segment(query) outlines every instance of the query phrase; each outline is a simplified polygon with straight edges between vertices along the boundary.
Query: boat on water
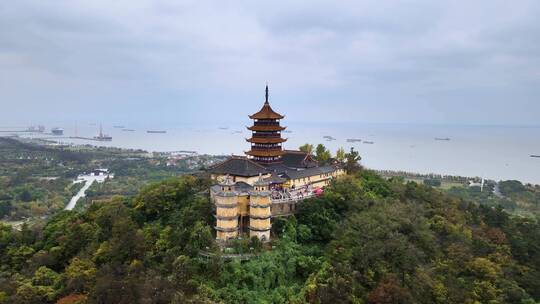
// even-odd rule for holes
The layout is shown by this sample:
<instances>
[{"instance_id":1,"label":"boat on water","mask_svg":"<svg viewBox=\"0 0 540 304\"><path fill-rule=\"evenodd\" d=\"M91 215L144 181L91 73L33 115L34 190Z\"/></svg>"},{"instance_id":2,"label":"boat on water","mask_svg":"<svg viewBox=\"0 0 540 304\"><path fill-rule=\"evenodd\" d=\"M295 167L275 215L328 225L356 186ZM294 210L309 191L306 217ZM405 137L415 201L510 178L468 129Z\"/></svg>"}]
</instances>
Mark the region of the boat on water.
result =
<instances>
[{"instance_id":1,"label":"boat on water","mask_svg":"<svg viewBox=\"0 0 540 304\"><path fill-rule=\"evenodd\" d=\"M104 134L102 130L102 126L100 124L100 130L99 135L95 136L94 137L95 140L102 141L112 141L112 137L110 135Z\"/></svg>"},{"instance_id":2,"label":"boat on water","mask_svg":"<svg viewBox=\"0 0 540 304\"><path fill-rule=\"evenodd\" d=\"M153 134L163 134L168 132L164 130L148 130L145 132Z\"/></svg>"},{"instance_id":3,"label":"boat on water","mask_svg":"<svg viewBox=\"0 0 540 304\"><path fill-rule=\"evenodd\" d=\"M104 134L96 136L94 136L94 139L100 141L112 141L112 137L108 135Z\"/></svg>"},{"instance_id":4,"label":"boat on water","mask_svg":"<svg viewBox=\"0 0 540 304\"><path fill-rule=\"evenodd\" d=\"M112 127L114 128L121 129L126 128L124 126L120 125L116 125Z\"/></svg>"},{"instance_id":5,"label":"boat on water","mask_svg":"<svg viewBox=\"0 0 540 304\"><path fill-rule=\"evenodd\" d=\"M136 130L132 129L122 129L122 131L127 132L132 132Z\"/></svg>"},{"instance_id":6,"label":"boat on water","mask_svg":"<svg viewBox=\"0 0 540 304\"><path fill-rule=\"evenodd\" d=\"M372 141L365 141L362 143L367 144L374 144L374 142Z\"/></svg>"},{"instance_id":7,"label":"boat on water","mask_svg":"<svg viewBox=\"0 0 540 304\"><path fill-rule=\"evenodd\" d=\"M322 137L328 141L332 141L337 139L331 136L324 136Z\"/></svg>"},{"instance_id":8,"label":"boat on water","mask_svg":"<svg viewBox=\"0 0 540 304\"><path fill-rule=\"evenodd\" d=\"M346 139L346 141L352 143L356 142L360 142L363 140L354 138L348 138L350 139Z\"/></svg>"},{"instance_id":9,"label":"boat on water","mask_svg":"<svg viewBox=\"0 0 540 304\"><path fill-rule=\"evenodd\" d=\"M281 132L285 133L292 133L292 131L290 130L285 130Z\"/></svg>"},{"instance_id":10,"label":"boat on water","mask_svg":"<svg viewBox=\"0 0 540 304\"><path fill-rule=\"evenodd\" d=\"M64 129L60 128L52 128L51 131L52 134L55 135L59 136L64 134Z\"/></svg>"},{"instance_id":11,"label":"boat on water","mask_svg":"<svg viewBox=\"0 0 540 304\"><path fill-rule=\"evenodd\" d=\"M227 130L230 128L228 127L219 127L220 130Z\"/></svg>"},{"instance_id":12,"label":"boat on water","mask_svg":"<svg viewBox=\"0 0 540 304\"><path fill-rule=\"evenodd\" d=\"M536 155L532 154L534 155L530 155L530 157L535 158L540 158L540 155Z\"/></svg>"},{"instance_id":13,"label":"boat on water","mask_svg":"<svg viewBox=\"0 0 540 304\"><path fill-rule=\"evenodd\" d=\"M450 141L450 138L446 137L447 138L442 138L436 137L435 140L440 141Z\"/></svg>"},{"instance_id":14,"label":"boat on water","mask_svg":"<svg viewBox=\"0 0 540 304\"><path fill-rule=\"evenodd\" d=\"M101 134L103 135L94 136L94 139L100 141L112 141L112 137L106 134Z\"/></svg>"}]
</instances>

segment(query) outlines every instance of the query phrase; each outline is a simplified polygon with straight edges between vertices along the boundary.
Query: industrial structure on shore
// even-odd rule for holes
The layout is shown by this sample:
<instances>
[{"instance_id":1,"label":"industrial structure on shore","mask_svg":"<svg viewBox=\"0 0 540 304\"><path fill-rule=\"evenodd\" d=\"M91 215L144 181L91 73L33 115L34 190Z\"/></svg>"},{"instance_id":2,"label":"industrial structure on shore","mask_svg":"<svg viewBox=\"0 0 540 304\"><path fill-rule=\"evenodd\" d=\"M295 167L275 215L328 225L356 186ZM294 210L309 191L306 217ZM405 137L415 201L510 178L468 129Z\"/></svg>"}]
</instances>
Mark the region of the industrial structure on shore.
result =
<instances>
[{"instance_id":1,"label":"industrial structure on shore","mask_svg":"<svg viewBox=\"0 0 540 304\"><path fill-rule=\"evenodd\" d=\"M274 111L269 104L267 85L264 104L259 112L249 116L255 123L247 129L252 131L252 137L246 140L251 144L250 150L245 152L246 156L232 156L223 162L213 166L209 170L211 177L216 183L210 190L212 200L215 204L216 230L216 240L223 241L245 235L251 237L256 236L262 241L269 241L272 221L274 217L291 215L296 211L297 203L322 192L323 188L333 179L346 173L339 164L334 164L321 166L310 154L295 150L284 150L282 144L288 139L282 138L281 134L285 129L280 123L284 116Z\"/></svg>"}]
</instances>

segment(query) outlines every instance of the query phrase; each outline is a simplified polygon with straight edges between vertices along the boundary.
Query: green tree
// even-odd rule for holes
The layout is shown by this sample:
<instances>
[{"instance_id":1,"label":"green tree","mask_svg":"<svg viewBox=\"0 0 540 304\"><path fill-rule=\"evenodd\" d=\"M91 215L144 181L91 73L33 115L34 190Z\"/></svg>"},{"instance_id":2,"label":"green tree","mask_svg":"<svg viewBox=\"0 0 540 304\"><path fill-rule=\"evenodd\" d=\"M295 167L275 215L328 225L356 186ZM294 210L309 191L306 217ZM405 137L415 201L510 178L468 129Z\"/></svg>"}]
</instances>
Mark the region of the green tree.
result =
<instances>
[{"instance_id":1,"label":"green tree","mask_svg":"<svg viewBox=\"0 0 540 304\"><path fill-rule=\"evenodd\" d=\"M330 151L322 144L318 144L316 148L315 155L316 160L321 164L327 164L331 157L332 157Z\"/></svg>"},{"instance_id":2,"label":"green tree","mask_svg":"<svg viewBox=\"0 0 540 304\"><path fill-rule=\"evenodd\" d=\"M195 222L195 224L190 233L187 250L192 256L196 256L200 250L206 249L207 247L211 247L213 243L213 239L210 227L201 221Z\"/></svg>"},{"instance_id":3,"label":"green tree","mask_svg":"<svg viewBox=\"0 0 540 304\"><path fill-rule=\"evenodd\" d=\"M89 292L91 289L95 281L97 269L96 270L94 263L90 260L76 257L71 260L69 265L66 267L64 275L65 275L68 290L78 292Z\"/></svg>"},{"instance_id":4,"label":"green tree","mask_svg":"<svg viewBox=\"0 0 540 304\"><path fill-rule=\"evenodd\" d=\"M197 192L203 189L199 188L198 180L192 176L182 176L184 177L171 179L158 183L152 184L142 189L135 199L135 209L141 212L149 221L159 219L166 220L177 210L181 208L186 199L190 198Z\"/></svg>"},{"instance_id":5,"label":"green tree","mask_svg":"<svg viewBox=\"0 0 540 304\"><path fill-rule=\"evenodd\" d=\"M303 145L299 147L299 150L308 154L313 154L314 148L315 147L311 144L306 143L306 144Z\"/></svg>"},{"instance_id":6,"label":"green tree","mask_svg":"<svg viewBox=\"0 0 540 304\"><path fill-rule=\"evenodd\" d=\"M59 274L52 270L44 266L41 266L35 271L34 276L32 279L32 284L36 286L53 286L57 285L60 281L61 277Z\"/></svg>"},{"instance_id":7,"label":"green tree","mask_svg":"<svg viewBox=\"0 0 540 304\"><path fill-rule=\"evenodd\" d=\"M345 168L348 174L353 174L357 172L361 169L360 162L361 158L358 152L353 149L355 148L351 147L350 152L345 155L346 160L345 164Z\"/></svg>"},{"instance_id":8,"label":"green tree","mask_svg":"<svg viewBox=\"0 0 540 304\"><path fill-rule=\"evenodd\" d=\"M341 146L336 152L336 157L335 157L338 162L343 163L346 159L346 155L345 151Z\"/></svg>"}]
</instances>

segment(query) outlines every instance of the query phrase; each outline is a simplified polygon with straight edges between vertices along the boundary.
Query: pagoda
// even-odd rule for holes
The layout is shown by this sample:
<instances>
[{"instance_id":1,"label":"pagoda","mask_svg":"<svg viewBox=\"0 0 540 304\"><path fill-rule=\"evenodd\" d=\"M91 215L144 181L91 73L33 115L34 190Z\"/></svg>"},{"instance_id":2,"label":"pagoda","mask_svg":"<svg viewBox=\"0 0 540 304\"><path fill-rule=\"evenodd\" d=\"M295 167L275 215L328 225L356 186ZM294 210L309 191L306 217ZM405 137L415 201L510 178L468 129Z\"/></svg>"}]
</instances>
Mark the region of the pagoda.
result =
<instances>
[{"instance_id":1,"label":"pagoda","mask_svg":"<svg viewBox=\"0 0 540 304\"><path fill-rule=\"evenodd\" d=\"M265 93L265 101L260 111L248 117L253 120L252 126L246 128L252 132L251 137L246 139L250 144L250 150L245 152L246 156L232 156L220 163L211 166L208 170L211 179L215 182L210 188L210 197L215 206L216 230L216 239L226 245L228 240L243 237L255 237L264 242L270 241L272 234L272 223L275 217L287 216L297 212L297 204L307 198L320 194L322 189L330 184L333 179L346 174L340 164L332 164L320 165L310 153L294 150L284 150L282 144L286 141L281 134L286 128L281 126L280 121L285 117L274 111L269 104L268 84Z\"/></svg>"},{"instance_id":2,"label":"pagoda","mask_svg":"<svg viewBox=\"0 0 540 304\"><path fill-rule=\"evenodd\" d=\"M252 137L246 140L251 143L251 150L244 153L251 159L263 165L268 164L281 163L284 152L281 144L287 140L281 137L281 131L285 130L285 127L280 126L280 120L284 118L284 116L274 111L269 104L268 95L268 84L265 91L265 102L261 110L254 114L248 117L254 121L252 126L246 128L252 132Z\"/></svg>"}]
</instances>

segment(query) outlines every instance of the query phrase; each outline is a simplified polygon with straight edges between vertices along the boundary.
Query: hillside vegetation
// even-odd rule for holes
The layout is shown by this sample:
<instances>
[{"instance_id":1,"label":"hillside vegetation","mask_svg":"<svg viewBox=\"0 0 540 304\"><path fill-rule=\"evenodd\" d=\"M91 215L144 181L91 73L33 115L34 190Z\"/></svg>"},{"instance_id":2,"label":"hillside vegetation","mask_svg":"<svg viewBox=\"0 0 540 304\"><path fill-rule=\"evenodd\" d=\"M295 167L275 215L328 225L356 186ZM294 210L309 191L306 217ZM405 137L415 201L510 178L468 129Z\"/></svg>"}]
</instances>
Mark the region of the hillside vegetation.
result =
<instances>
[{"instance_id":1,"label":"hillside vegetation","mask_svg":"<svg viewBox=\"0 0 540 304\"><path fill-rule=\"evenodd\" d=\"M206 164L220 158L215 156L200 155L176 161L174 165L167 165L168 161L166 156L148 157L145 151L114 148L84 146L62 147L52 147L16 139L0 137L0 220L15 221L28 220L33 223L39 222L63 209L70 199L80 188L82 184L73 185L73 180L79 175L97 168L107 168L115 175L114 179L102 184L94 183L87 193L87 197L78 207L85 208L84 203L97 199L106 198L119 194L133 196L145 185L168 178L194 172Z\"/></svg>"},{"instance_id":2,"label":"hillside vegetation","mask_svg":"<svg viewBox=\"0 0 540 304\"><path fill-rule=\"evenodd\" d=\"M144 187L135 197L115 197L108 202L95 203L82 213L62 211L48 221L43 230L33 231L26 227L19 233L6 226L0 226L0 303L446 303L535 303L540 300L540 225L535 218L512 217L501 208L485 206L446 194L427 186L395 179L385 180L370 171L363 170L354 176L348 176L333 183L322 197L311 199L302 204L296 217L276 220L273 225L274 240L268 250L259 250L261 244L252 239L248 245L261 254L247 261L226 261L220 258L212 233L213 211L206 192L208 181L190 176L171 179ZM215 257L207 258L199 255L200 250L217 253Z\"/></svg>"}]
</instances>

